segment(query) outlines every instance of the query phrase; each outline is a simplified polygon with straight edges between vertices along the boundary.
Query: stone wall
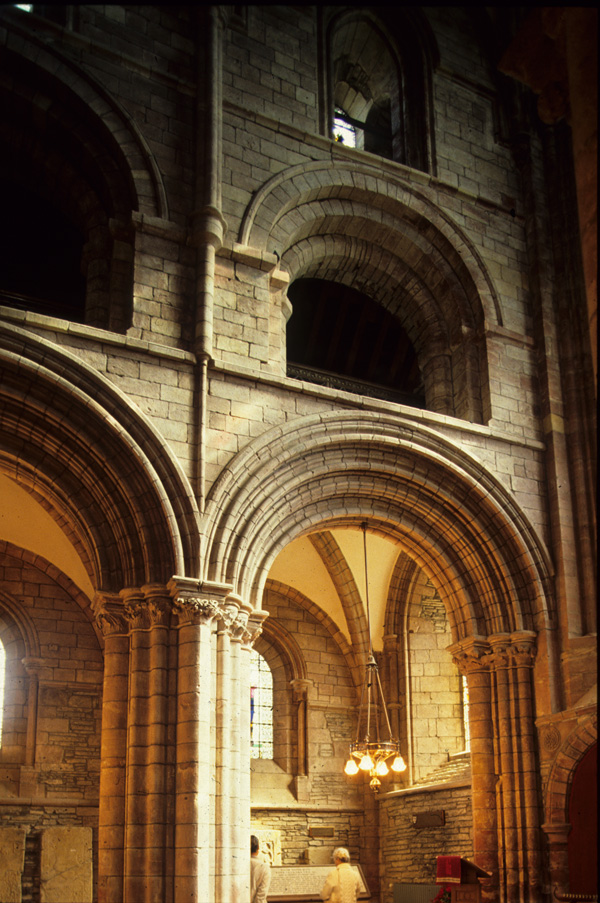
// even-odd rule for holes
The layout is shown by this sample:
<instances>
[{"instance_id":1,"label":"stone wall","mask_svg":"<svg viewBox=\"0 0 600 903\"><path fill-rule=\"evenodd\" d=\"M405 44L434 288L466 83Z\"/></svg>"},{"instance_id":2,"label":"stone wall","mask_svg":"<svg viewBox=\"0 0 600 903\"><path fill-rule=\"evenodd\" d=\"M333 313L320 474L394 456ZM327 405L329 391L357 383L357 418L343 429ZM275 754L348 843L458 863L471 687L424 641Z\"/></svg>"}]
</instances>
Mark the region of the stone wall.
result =
<instances>
[{"instance_id":1,"label":"stone wall","mask_svg":"<svg viewBox=\"0 0 600 903\"><path fill-rule=\"evenodd\" d=\"M455 855L469 859L473 859L473 838L470 784L415 791L404 791L381 800L380 809L381 879L382 903L390 903L393 899L393 884L398 883L435 884L436 868L436 856L441 855ZM442 810L445 815L445 825L437 827L417 827L413 822L414 816Z\"/></svg>"}]
</instances>

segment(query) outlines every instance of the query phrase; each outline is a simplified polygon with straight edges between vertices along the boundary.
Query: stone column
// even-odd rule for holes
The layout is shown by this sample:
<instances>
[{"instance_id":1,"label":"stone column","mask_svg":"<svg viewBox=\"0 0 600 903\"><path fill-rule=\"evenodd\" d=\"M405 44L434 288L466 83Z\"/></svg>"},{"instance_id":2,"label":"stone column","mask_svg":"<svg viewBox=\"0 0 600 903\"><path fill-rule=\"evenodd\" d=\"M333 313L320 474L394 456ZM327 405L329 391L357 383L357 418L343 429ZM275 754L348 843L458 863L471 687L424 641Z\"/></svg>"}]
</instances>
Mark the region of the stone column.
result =
<instances>
[{"instance_id":1,"label":"stone column","mask_svg":"<svg viewBox=\"0 0 600 903\"><path fill-rule=\"evenodd\" d=\"M214 837L212 831L212 800L214 796L213 715L212 638L215 617L220 613L216 601L199 595L198 582L176 577L169 585L178 616L178 656L176 761L177 765L176 786L175 866L174 889L175 903L203 903L214 896L214 878L212 856L214 849Z\"/></svg>"},{"instance_id":2,"label":"stone column","mask_svg":"<svg viewBox=\"0 0 600 903\"><path fill-rule=\"evenodd\" d=\"M125 903L164 903L166 897L166 810L168 651L171 603L166 587L147 586L139 590L123 590L126 614L130 624L128 724L124 896Z\"/></svg>"},{"instance_id":3,"label":"stone column","mask_svg":"<svg viewBox=\"0 0 600 903\"><path fill-rule=\"evenodd\" d=\"M509 903L539 903L542 896L542 867L540 853L540 830L532 694L532 670L535 654L535 633L521 630L512 634L498 634L487 639L468 639L450 648L455 661L468 680L472 753L474 838L474 853L477 864L494 874L494 880L483 886L484 897L491 898L497 882L500 899Z\"/></svg>"},{"instance_id":4,"label":"stone column","mask_svg":"<svg viewBox=\"0 0 600 903\"><path fill-rule=\"evenodd\" d=\"M104 637L104 661L100 766L99 824L98 841L98 903L120 903L123 899L124 838L125 830L125 772L127 737L128 675L129 642L127 625L121 598L107 594L98 594L93 604L96 621Z\"/></svg>"},{"instance_id":5,"label":"stone column","mask_svg":"<svg viewBox=\"0 0 600 903\"><path fill-rule=\"evenodd\" d=\"M473 828L474 860L480 867L493 874L493 878L482 886L482 896L484 900L496 900L499 866L498 833L496 799L496 759L494 748L491 683L486 654L490 651L486 640L470 638L448 648L456 664L467 679L469 695L469 715L471 743Z\"/></svg>"},{"instance_id":6,"label":"stone column","mask_svg":"<svg viewBox=\"0 0 600 903\"><path fill-rule=\"evenodd\" d=\"M570 889L569 878L568 847L568 836L572 827L570 823L543 824L542 828L548 838L550 883L555 891L560 894L568 894Z\"/></svg>"},{"instance_id":7,"label":"stone column","mask_svg":"<svg viewBox=\"0 0 600 903\"><path fill-rule=\"evenodd\" d=\"M534 632L523 631L512 634L510 652L511 656L515 730L518 741L516 747L518 758L519 788L521 803L521 836L524 847L523 864L523 882L527 903L537 903L542 900L544 882L541 849L540 813L538 779L538 765L535 747L535 727L533 705L533 668L536 652L536 638Z\"/></svg>"},{"instance_id":8,"label":"stone column","mask_svg":"<svg viewBox=\"0 0 600 903\"><path fill-rule=\"evenodd\" d=\"M234 604L221 606L217 632L216 738L216 760L215 764L216 786L215 815L215 851L216 855L215 894L215 903L237 903L237 898L232 897L231 892L232 862L233 852L230 828L231 799L235 791L236 776L233 765L232 736L232 720L239 716L232 691L232 678L231 627L238 613L238 606Z\"/></svg>"}]
</instances>

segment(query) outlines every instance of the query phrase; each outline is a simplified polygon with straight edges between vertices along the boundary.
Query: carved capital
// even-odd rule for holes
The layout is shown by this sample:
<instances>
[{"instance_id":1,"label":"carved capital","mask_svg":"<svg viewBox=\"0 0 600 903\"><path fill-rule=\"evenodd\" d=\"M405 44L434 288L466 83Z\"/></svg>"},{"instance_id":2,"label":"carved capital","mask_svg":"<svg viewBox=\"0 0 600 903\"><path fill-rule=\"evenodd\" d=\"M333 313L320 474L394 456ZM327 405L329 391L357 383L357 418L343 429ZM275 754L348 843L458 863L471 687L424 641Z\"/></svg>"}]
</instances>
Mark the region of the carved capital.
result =
<instances>
[{"instance_id":1,"label":"carved capital","mask_svg":"<svg viewBox=\"0 0 600 903\"><path fill-rule=\"evenodd\" d=\"M171 601L166 594L166 590L161 587L145 587L141 590L124 590L121 594L124 601L124 614L129 624L131 630L147 630L157 627L168 627L170 623L171 611Z\"/></svg>"},{"instance_id":2,"label":"carved capital","mask_svg":"<svg viewBox=\"0 0 600 903\"><path fill-rule=\"evenodd\" d=\"M191 624L197 625L209 623L219 615L220 609L216 600L183 594L175 597L173 601L174 608L178 616L180 626Z\"/></svg>"},{"instance_id":3,"label":"carved capital","mask_svg":"<svg viewBox=\"0 0 600 903\"><path fill-rule=\"evenodd\" d=\"M535 660L537 650L536 641L536 635L532 632L524 631L517 634L512 634L512 644L510 650L511 657L514 665L522 667L533 667Z\"/></svg>"},{"instance_id":4,"label":"carved capital","mask_svg":"<svg viewBox=\"0 0 600 903\"><path fill-rule=\"evenodd\" d=\"M102 593L98 593L94 599L92 605L96 623L99 629L105 637L110 636L126 635L128 632L128 626L121 597L115 594Z\"/></svg>"},{"instance_id":5,"label":"carved capital","mask_svg":"<svg viewBox=\"0 0 600 903\"><path fill-rule=\"evenodd\" d=\"M27 656L21 660L24 667L27 673L30 678L38 678L40 672L43 668L45 664L45 660L39 657Z\"/></svg>"},{"instance_id":6,"label":"carved capital","mask_svg":"<svg viewBox=\"0 0 600 903\"><path fill-rule=\"evenodd\" d=\"M446 649L451 655L461 674L465 675L479 671L489 671L490 667L490 648L486 639L481 637L471 637L454 644Z\"/></svg>"},{"instance_id":7,"label":"carved capital","mask_svg":"<svg viewBox=\"0 0 600 903\"><path fill-rule=\"evenodd\" d=\"M293 703L300 703L308 701L309 692L313 685L312 680L298 678L291 681L290 684L292 689L293 699Z\"/></svg>"}]
</instances>

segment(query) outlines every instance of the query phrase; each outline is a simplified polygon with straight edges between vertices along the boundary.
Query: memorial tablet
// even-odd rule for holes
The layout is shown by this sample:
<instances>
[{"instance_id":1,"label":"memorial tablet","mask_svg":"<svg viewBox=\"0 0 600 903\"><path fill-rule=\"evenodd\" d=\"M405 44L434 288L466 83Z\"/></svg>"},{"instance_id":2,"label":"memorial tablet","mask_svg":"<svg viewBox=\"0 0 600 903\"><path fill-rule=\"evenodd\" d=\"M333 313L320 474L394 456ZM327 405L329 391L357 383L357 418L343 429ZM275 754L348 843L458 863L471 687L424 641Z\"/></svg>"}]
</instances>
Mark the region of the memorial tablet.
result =
<instances>
[{"instance_id":1,"label":"memorial tablet","mask_svg":"<svg viewBox=\"0 0 600 903\"><path fill-rule=\"evenodd\" d=\"M330 872L335 867L332 865L316 866L312 865L271 867L271 880L268 895L268 903L299 901L310 903L321 900L320 893ZM360 878L359 900L367 900L371 897L360 865L351 865Z\"/></svg>"}]
</instances>

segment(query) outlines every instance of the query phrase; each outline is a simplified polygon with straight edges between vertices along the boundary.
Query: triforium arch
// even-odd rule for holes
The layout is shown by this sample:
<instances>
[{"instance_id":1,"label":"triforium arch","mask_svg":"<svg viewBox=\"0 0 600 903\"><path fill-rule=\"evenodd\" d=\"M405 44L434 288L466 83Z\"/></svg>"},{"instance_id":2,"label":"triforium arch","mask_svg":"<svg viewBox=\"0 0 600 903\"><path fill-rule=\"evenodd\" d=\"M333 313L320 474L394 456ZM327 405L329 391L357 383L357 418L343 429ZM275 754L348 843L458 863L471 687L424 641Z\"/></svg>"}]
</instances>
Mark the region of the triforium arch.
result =
<instances>
[{"instance_id":1,"label":"triforium arch","mask_svg":"<svg viewBox=\"0 0 600 903\"><path fill-rule=\"evenodd\" d=\"M269 568L278 553L296 537L331 527L368 523L369 529L396 541L428 575L447 603L453 643L449 650L469 682L472 711L473 787L474 848L478 863L498 877L500 888L489 887L491 897L500 892L510 900L541 899L543 882L538 839L540 819L534 748L533 681L537 636L546 630L550 570L547 555L527 520L503 487L464 452L425 428L381 414L334 413L303 417L293 428L271 430L235 457L215 484L206 509L208 579L229 584L256 609L260 609Z\"/></svg>"},{"instance_id":2,"label":"triforium arch","mask_svg":"<svg viewBox=\"0 0 600 903\"><path fill-rule=\"evenodd\" d=\"M239 243L277 254L293 280L304 277L336 281L367 295L398 319L415 349L425 388L426 407L438 413L454 415L473 422L486 422L491 416L486 354L485 329L502 323L498 299L477 251L456 225L427 198L427 189L415 190L394 176L362 164L339 162L333 167L323 162L300 165L270 179L256 195L245 214L239 233Z\"/></svg>"},{"instance_id":3,"label":"triforium arch","mask_svg":"<svg viewBox=\"0 0 600 903\"><path fill-rule=\"evenodd\" d=\"M9 30L4 30L0 41L4 44L0 72L0 93L3 102L2 137L0 152L3 176L14 190L27 191L27 207L39 200L70 221L81 237L80 269L85 279L85 309L76 315L90 325L124 332L132 323L133 256L141 216L168 217L165 188L154 157L130 115L78 64L47 43L43 45L27 28L27 17L15 10L13 28L20 33L18 44Z\"/></svg>"}]
</instances>

